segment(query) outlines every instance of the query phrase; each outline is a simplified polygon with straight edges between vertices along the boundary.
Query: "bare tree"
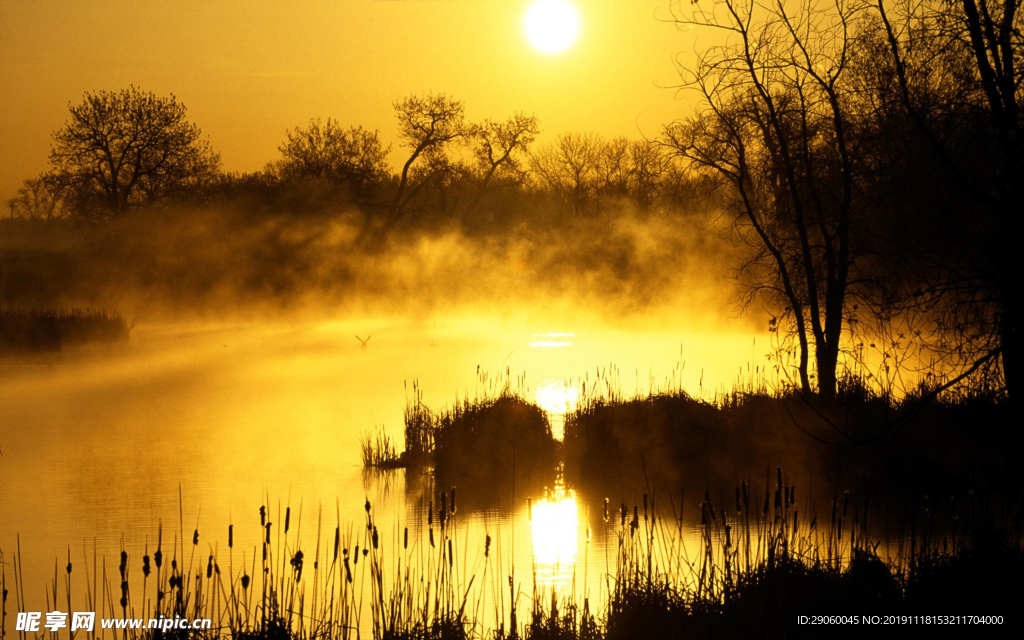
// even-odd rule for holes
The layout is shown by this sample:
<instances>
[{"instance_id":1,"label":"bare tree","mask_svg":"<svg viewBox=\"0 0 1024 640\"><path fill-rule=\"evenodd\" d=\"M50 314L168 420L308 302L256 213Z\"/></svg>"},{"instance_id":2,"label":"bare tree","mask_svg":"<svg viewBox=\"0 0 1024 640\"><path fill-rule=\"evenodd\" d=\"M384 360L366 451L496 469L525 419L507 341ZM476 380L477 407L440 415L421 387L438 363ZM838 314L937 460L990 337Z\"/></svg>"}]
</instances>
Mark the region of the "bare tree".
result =
<instances>
[{"instance_id":1,"label":"bare tree","mask_svg":"<svg viewBox=\"0 0 1024 640\"><path fill-rule=\"evenodd\" d=\"M676 21L726 36L721 44L707 48L692 71L683 70L685 86L696 91L701 98L700 113L689 120L668 126L664 142L697 171L712 175L728 184L727 211L732 217L737 238L752 250L742 268L750 278L749 299L762 298L776 316L788 319L798 345L800 386L806 393L814 390L809 372L812 346L819 395L827 399L835 396L840 345L858 258L852 243L855 168L849 132L845 79L851 42L850 24L855 13L841 2L821 10L814 2L762 5L752 0L716 0L710 8L677 9Z\"/></svg>"},{"instance_id":2,"label":"bare tree","mask_svg":"<svg viewBox=\"0 0 1024 640\"><path fill-rule=\"evenodd\" d=\"M30 219L40 219L49 220L53 218L62 217L66 212L64 192L59 181L52 174L44 173L37 177L25 180L22 187L18 190L16 197L11 200L12 207L23 217Z\"/></svg>"},{"instance_id":3,"label":"bare tree","mask_svg":"<svg viewBox=\"0 0 1024 640\"><path fill-rule=\"evenodd\" d=\"M50 155L54 178L64 187L73 191L75 204L79 212L93 212L100 216L119 215L134 206L152 203L169 195L195 189L205 184L216 174L219 160L197 126L187 120L186 108L173 96L163 97L132 87L121 91L89 93L81 104L69 106L70 117L64 127L53 134L54 141Z\"/></svg>"},{"instance_id":4,"label":"bare tree","mask_svg":"<svg viewBox=\"0 0 1024 640\"><path fill-rule=\"evenodd\" d=\"M424 97L410 96L394 105L399 124L399 136L405 146L412 151L403 165L398 184L383 231L385 233L405 215L411 199L450 165L446 155L447 147L452 143L463 139L469 132L465 120L463 103L442 94L431 94Z\"/></svg>"},{"instance_id":5,"label":"bare tree","mask_svg":"<svg viewBox=\"0 0 1024 640\"><path fill-rule=\"evenodd\" d=\"M284 178L311 178L346 187L356 196L364 196L369 189L386 181L389 173L387 158L390 147L382 144L378 130L371 131L358 126L343 128L336 120L315 118L305 127L298 127L286 133L286 140L279 148L284 158L278 169Z\"/></svg>"},{"instance_id":6,"label":"bare tree","mask_svg":"<svg viewBox=\"0 0 1024 640\"><path fill-rule=\"evenodd\" d=\"M665 147L657 142L650 140L636 140L629 145L629 155L631 165L629 191L631 198L641 207L649 207L653 205L666 184L670 175L671 155L665 152Z\"/></svg>"},{"instance_id":7,"label":"bare tree","mask_svg":"<svg viewBox=\"0 0 1024 640\"><path fill-rule=\"evenodd\" d=\"M601 149L601 139L592 134L568 133L558 135L554 144L541 150L532 157L531 167L543 184L549 188L567 204L577 214L583 212L594 196L597 187L598 171Z\"/></svg>"},{"instance_id":8,"label":"bare tree","mask_svg":"<svg viewBox=\"0 0 1024 640\"><path fill-rule=\"evenodd\" d=\"M472 128L470 139L471 150L475 159L479 176L477 184L477 191L466 210L465 216L475 210L495 179L505 179L514 184L521 184L525 178L523 159L529 152L529 148L539 133L539 125L536 117L523 114L516 114L504 122L487 120Z\"/></svg>"},{"instance_id":9,"label":"bare tree","mask_svg":"<svg viewBox=\"0 0 1024 640\"><path fill-rule=\"evenodd\" d=\"M938 312L945 325L956 333L957 343L944 349L950 357L965 364L988 359L993 352L1000 356L1005 387L1011 398L1021 394L1020 305L1017 248L1022 233L1021 212L1024 199L1024 125L1021 108L1024 17L1016 0L962 0L899 3L871 0L867 5L880 23L886 46L878 48L880 62L889 72L890 92L927 143L930 154L937 159L936 173L939 189L952 184L955 196L966 202L958 217L970 222L956 239L957 245L977 247L962 261L945 252L933 252L928 258L933 276L914 287L909 298L910 305L927 305Z\"/></svg>"}]
</instances>

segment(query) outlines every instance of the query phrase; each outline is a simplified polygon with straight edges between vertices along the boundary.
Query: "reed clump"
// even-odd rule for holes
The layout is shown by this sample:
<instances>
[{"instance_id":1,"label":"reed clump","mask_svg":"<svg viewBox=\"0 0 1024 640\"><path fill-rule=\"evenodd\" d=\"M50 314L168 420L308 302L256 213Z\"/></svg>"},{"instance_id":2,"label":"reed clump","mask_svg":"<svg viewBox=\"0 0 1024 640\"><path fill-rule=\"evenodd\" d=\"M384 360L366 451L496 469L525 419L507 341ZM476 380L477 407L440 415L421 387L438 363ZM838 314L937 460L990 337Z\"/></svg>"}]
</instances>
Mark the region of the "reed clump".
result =
<instances>
[{"instance_id":1,"label":"reed clump","mask_svg":"<svg viewBox=\"0 0 1024 640\"><path fill-rule=\"evenodd\" d=\"M405 455L397 453L396 443L380 428L374 435L367 434L360 441L361 456L364 468L369 468L386 470L404 467L406 463Z\"/></svg>"},{"instance_id":2,"label":"reed clump","mask_svg":"<svg viewBox=\"0 0 1024 640\"><path fill-rule=\"evenodd\" d=\"M56 310L12 309L0 309L0 354L5 353L15 354L59 351L65 347L96 342L112 342L128 340L132 327L119 313L104 310L72 308Z\"/></svg>"},{"instance_id":3,"label":"reed clump","mask_svg":"<svg viewBox=\"0 0 1024 640\"><path fill-rule=\"evenodd\" d=\"M802 465L795 472L821 486L829 486L841 478L843 484L863 494L899 495L906 491L961 491L971 487L980 490L1002 486L1013 471L1021 439L1013 408L981 387L963 388L935 395L927 385L901 397L872 389L854 377L843 379L837 399L826 401L805 397L790 388L769 389L758 385L706 397L694 396L681 389L658 390L631 398L581 384L581 400L565 419L564 454L568 473L582 482L608 492L628 479L648 475L669 486L707 484L717 489L728 487L736 470L757 468L770 460Z\"/></svg>"},{"instance_id":4,"label":"reed clump","mask_svg":"<svg viewBox=\"0 0 1024 640\"><path fill-rule=\"evenodd\" d=\"M519 480L525 481L532 475L549 475L557 463L558 444L553 437L548 415L544 410L506 385L493 394L485 392L472 400L468 398L458 400L450 407L433 411L424 404L418 384L414 383L413 394L405 409L405 451L402 456L408 463L433 467L435 475L443 481L472 478L487 480L512 477L514 466Z\"/></svg>"}]
</instances>

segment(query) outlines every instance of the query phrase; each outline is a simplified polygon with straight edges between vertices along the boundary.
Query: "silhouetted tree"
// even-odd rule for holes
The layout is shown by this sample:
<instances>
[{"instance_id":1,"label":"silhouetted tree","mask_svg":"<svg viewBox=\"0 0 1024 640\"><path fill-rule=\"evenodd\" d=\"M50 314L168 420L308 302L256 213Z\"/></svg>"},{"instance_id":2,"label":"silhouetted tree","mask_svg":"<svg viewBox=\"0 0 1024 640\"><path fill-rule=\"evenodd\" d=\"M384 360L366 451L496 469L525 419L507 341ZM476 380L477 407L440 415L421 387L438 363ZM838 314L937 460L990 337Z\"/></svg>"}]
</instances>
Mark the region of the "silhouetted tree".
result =
<instances>
[{"instance_id":1,"label":"silhouetted tree","mask_svg":"<svg viewBox=\"0 0 1024 640\"><path fill-rule=\"evenodd\" d=\"M668 127L664 141L699 172L715 176L727 184L726 211L732 217L737 239L751 249L742 268L751 279L748 294L766 301L774 315L789 319L798 345L798 375L803 391L813 391L808 368L812 346L819 394L827 399L835 396L840 345L853 282L857 279L858 255L853 244L855 167L846 104L846 72L849 59L851 10L840 4L825 11L810 3L761 5L751 0L716 0L710 9L692 8L689 16L678 15L677 21L726 35L723 44L706 49L684 82L702 98L698 116Z\"/></svg>"},{"instance_id":2,"label":"silhouetted tree","mask_svg":"<svg viewBox=\"0 0 1024 640\"><path fill-rule=\"evenodd\" d=\"M915 243L913 255L926 274L911 286L903 301L907 307L928 306L944 333L954 334L956 340L939 346L956 363L987 358L992 352L1000 355L1005 386L1011 398L1020 394L1021 375L1018 245L1022 236L1021 212L1024 207L1024 130L1021 81L1024 18L1016 0L956 0L905 5L872 0L869 4L879 23L885 46L877 46L878 94L889 93L891 118L909 120L916 130L892 138L894 156L915 154L911 142L921 138L934 169L919 175L932 179L926 190L942 194L960 207L937 226L933 216L917 218L916 234L925 241ZM948 230L936 239L935 226Z\"/></svg>"},{"instance_id":3,"label":"silhouetted tree","mask_svg":"<svg viewBox=\"0 0 1024 640\"><path fill-rule=\"evenodd\" d=\"M393 226L406 214L409 202L417 193L452 165L446 154L448 145L465 137L468 133L462 102L441 94L431 94L424 97L410 96L394 105L399 125L399 136L405 146L412 151L403 165L398 184L382 233L386 233Z\"/></svg>"},{"instance_id":4,"label":"silhouetted tree","mask_svg":"<svg viewBox=\"0 0 1024 640\"><path fill-rule=\"evenodd\" d=\"M65 215L66 211L65 194L60 182L52 174L44 173L34 178L27 179L10 203L13 207L16 214L29 219L43 219L47 220Z\"/></svg>"},{"instance_id":5,"label":"silhouetted tree","mask_svg":"<svg viewBox=\"0 0 1024 640\"><path fill-rule=\"evenodd\" d=\"M336 120L315 118L305 127L298 127L286 133L286 140L279 148L283 157L279 167L281 175L286 179L313 179L348 189L354 197L364 197L374 188L384 183L390 175L386 157L391 148L382 144L378 130L371 131L358 126L344 128Z\"/></svg>"},{"instance_id":6,"label":"silhouetted tree","mask_svg":"<svg viewBox=\"0 0 1024 640\"><path fill-rule=\"evenodd\" d=\"M524 156L528 156L529 148L539 133L539 124L536 117L522 114L516 114L504 122L487 120L473 128L469 139L479 175L476 193L466 210L467 215L477 207L495 179L503 179L512 184L521 185L525 178L525 171L523 167Z\"/></svg>"},{"instance_id":7,"label":"silhouetted tree","mask_svg":"<svg viewBox=\"0 0 1024 640\"><path fill-rule=\"evenodd\" d=\"M548 188L577 214L583 212L592 200L598 185L598 172L601 160L602 144L600 138L593 134L573 133L559 134L553 145L546 146L531 157L531 168L542 184Z\"/></svg>"},{"instance_id":8,"label":"silhouetted tree","mask_svg":"<svg viewBox=\"0 0 1024 640\"><path fill-rule=\"evenodd\" d=\"M173 96L163 97L131 87L117 92L87 93L82 104L69 106L70 117L63 128L54 133L50 157L53 179L73 195L69 196L76 213L101 217L119 215L134 206L150 204L174 193L182 193L200 187L216 174L219 160L197 126L187 120L186 108Z\"/></svg>"}]
</instances>

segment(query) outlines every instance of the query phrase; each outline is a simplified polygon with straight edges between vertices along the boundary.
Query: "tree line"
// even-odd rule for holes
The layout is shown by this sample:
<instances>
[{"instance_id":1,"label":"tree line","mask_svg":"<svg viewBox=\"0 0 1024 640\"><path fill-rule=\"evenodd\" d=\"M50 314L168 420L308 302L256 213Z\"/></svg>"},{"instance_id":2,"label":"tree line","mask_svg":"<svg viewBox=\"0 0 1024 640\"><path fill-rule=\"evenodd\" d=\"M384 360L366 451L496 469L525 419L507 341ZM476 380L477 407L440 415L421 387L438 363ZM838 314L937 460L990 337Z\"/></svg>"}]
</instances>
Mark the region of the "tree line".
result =
<instances>
[{"instance_id":1,"label":"tree line","mask_svg":"<svg viewBox=\"0 0 1024 640\"><path fill-rule=\"evenodd\" d=\"M680 201L685 188L684 171L658 140L607 139L591 134L569 133L557 136L552 144L534 149L540 125L536 116L518 113L505 120L468 121L463 102L444 94L412 95L393 104L402 159L395 169L389 159L393 147L384 142L379 131L342 123L332 118L316 118L285 132L279 157L253 173L222 173L219 157L197 126L188 120L186 107L173 96L161 96L133 87L119 91L87 93L82 103L69 106L70 119L54 134L47 172L26 181L9 204L15 215L35 219L67 218L92 223L119 218L133 209L183 202L200 203L276 192L304 193L307 200L356 205L365 212L366 231L379 240L410 214L427 210L463 218L471 217L488 196L510 190L544 190L577 215L593 212L600 200L628 199L643 207Z\"/></svg>"},{"instance_id":2,"label":"tree line","mask_svg":"<svg viewBox=\"0 0 1024 640\"><path fill-rule=\"evenodd\" d=\"M426 210L467 221L499 192L542 192L568 215L586 216L623 201L642 210L671 208L695 196L695 184L711 194L737 250L737 274L748 304L762 305L770 314L782 350L791 349L796 361L785 364L800 392L828 400L840 393L845 365L865 341L880 350L885 372L894 373L913 351L948 373L947 385L971 375L984 375L1012 399L1020 383L1019 302L1016 262L1022 204L1021 15L1016 0L834 0L830 1L671 0L672 21L706 37L695 63L680 67L681 88L697 99L691 115L669 124L655 139L625 140L571 132L538 147L539 122L521 113L502 121L469 122L462 103L446 95L411 96L394 104L402 162L393 170L379 132L317 118L286 133L279 158L260 173L221 174L217 157L178 101L134 89L89 94L55 135L48 173L27 182L11 206L29 216L68 216L97 221L167 199L278 192L289 185L356 204L365 212L364 237L379 241L407 219Z\"/></svg>"}]
</instances>

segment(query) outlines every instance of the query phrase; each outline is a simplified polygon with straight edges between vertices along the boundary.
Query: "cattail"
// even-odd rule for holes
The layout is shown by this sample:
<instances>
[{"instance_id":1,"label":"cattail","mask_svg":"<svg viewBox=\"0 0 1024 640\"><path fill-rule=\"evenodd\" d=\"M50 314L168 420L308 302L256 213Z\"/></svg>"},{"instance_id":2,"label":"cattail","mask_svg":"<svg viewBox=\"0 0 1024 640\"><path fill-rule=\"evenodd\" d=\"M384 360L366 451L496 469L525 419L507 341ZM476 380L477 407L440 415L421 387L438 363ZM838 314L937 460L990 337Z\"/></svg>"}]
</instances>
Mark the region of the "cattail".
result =
<instances>
[{"instance_id":1,"label":"cattail","mask_svg":"<svg viewBox=\"0 0 1024 640\"><path fill-rule=\"evenodd\" d=\"M726 523L724 527L725 535L725 547L730 549L731 545L731 526Z\"/></svg>"},{"instance_id":2,"label":"cattail","mask_svg":"<svg viewBox=\"0 0 1024 640\"><path fill-rule=\"evenodd\" d=\"M434 548L435 546L434 537L434 533L432 528L433 527L429 528L429 542L431 547Z\"/></svg>"},{"instance_id":3,"label":"cattail","mask_svg":"<svg viewBox=\"0 0 1024 640\"><path fill-rule=\"evenodd\" d=\"M194 533L193 540L193 544L194 546L198 545L199 535L198 529L196 529Z\"/></svg>"},{"instance_id":4,"label":"cattail","mask_svg":"<svg viewBox=\"0 0 1024 640\"><path fill-rule=\"evenodd\" d=\"M492 540L490 535L488 533L485 537L485 558L489 557L489 552Z\"/></svg>"},{"instance_id":5,"label":"cattail","mask_svg":"<svg viewBox=\"0 0 1024 640\"><path fill-rule=\"evenodd\" d=\"M284 528L284 533L287 534L289 530L290 526L290 507L286 507L286 512Z\"/></svg>"},{"instance_id":6,"label":"cattail","mask_svg":"<svg viewBox=\"0 0 1024 640\"><path fill-rule=\"evenodd\" d=\"M290 561L290 564L293 568L295 572L295 579L297 583L300 580L303 566L304 554L301 550L297 550Z\"/></svg>"},{"instance_id":7,"label":"cattail","mask_svg":"<svg viewBox=\"0 0 1024 640\"><path fill-rule=\"evenodd\" d=\"M433 522L433 499L431 499L429 504L428 513L428 527L432 526Z\"/></svg>"},{"instance_id":8,"label":"cattail","mask_svg":"<svg viewBox=\"0 0 1024 640\"><path fill-rule=\"evenodd\" d=\"M346 581L351 584L352 582L352 578L351 569L349 563L349 559L347 555L344 558L344 565L346 576Z\"/></svg>"},{"instance_id":9,"label":"cattail","mask_svg":"<svg viewBox=\"0 0 1024 640\"><path fill-rule=\"evenodd\" d=\"M644 512L645 520L647 519L648 511L648 494L644 493L642 497L643 501L643 508Z\"/></svg>"},{"instance_id":10,"label":"cattail","mask_svg":"<svg viewBox=\"0 0 1024 640\"><path fill-rule=\"evenodd\" d=\"M334 541L333 560L337 561L338 554L340 543L340 527L336 526Z\"/></svg>"},{"instance_id":11,"label":"cattail","mask_svg":"<svg viewBox=\"0 0 1024 640\"><path fill-rule=\"evenodd\" d=\"M229 525L228 534L228 544L229 548L233 548L233 525Z\"/></svg>"},{"instance_id":12,"label":"cattail","mask_svg":"<svg viewBox=\"0 0 1024 640\"><path fill-rule=\"evenodd\" d=\"M354 547L353 557L353 561L357 566L360 555L360 548L358 544Z\"/></svg>"},{"instance_id":13,"label":"cattail","mask_svg":"<svg viewBox=\"0 0 1024 640\"><path fill-rule=\"evenodd\" d=\"M162 553L159 547L154 555L154 562L157 569L160 569L162 565Z\"/></svg>"},{"instance_id":14,"label":"cattail","mask_svg":"<svg viewBox=\"0 0 1024 640\"><path fill-rule=\"evenodd\" d=\"M603 520L606 524L609 520L609 499L605 497L603 505Z\"/></svg>"},{"instance_id":15,"label":"cattail","mask_svg":"<svg viewBox=\"0 0 1024 640\"><path fill-rule=\"evenodd\" d=\"M408 527L404 527L403 540L403 549L407 549L408 547Z\"/></svg>"},{"instance_id":16,"label":"cattail","mask_svg":"<svg viewBox=\"0 0 1024 640\"><path fill-rule=\"evenodd\" d=\"M770 493L766 491L765 499L763 507L762 515L767 515L769 510L769 505Z\"/></svg>"},{"instance_id":17,"label":"cattail","mask_svg":"<svg viewBox=\"0 0 1024 640\"><path fill-rule=\"evenodd\" d=\"M451 489L451 498L450 511L453 515L456 511L456 487L453 485Z\"/></svg>"},{"instance_id":18,"label":"cattail","mask_svg":"<svg viewBox=\"0 0 1024 640\"><path fill-rule=\"evenodd\" d=\"M149 576L151 572L150 560L150 556L147 554L143 556L143 573L145 577Z\"/></svg>"},{"instance_id":19,"label":"cattail","mask_svg":"<svg viewBox=\"0 0 1024 640\"><path fill-rule=\"evenodd\" d=\"M783 484L783 478L781 466L777 466L777 491L781 491Z\"/></svg>"},{"instance_id":20,"label":"cattail","mask_svg":"<svg viewBox=\"0 0 1024 640\"><path fill-rule=\"evenodd\" d=\"M625 503L621 503L620 508L620 527L624 527L626 523L626 518L628 514L628 509Z\"/></svg>"},{"instance_id":21,"label":"cattail","mask_svg":"<svg viewBox=\"0 0 1024 640\"><path fill-rule=\"evenodd\" d=\"M271 529L272 523L268 521L265 526L266 533L266 537L265 539L267 544L269 545L271 541Z\"/></svg>"},{"instance_id":22,"label":"cattail","mask_svg":"<svg viewBox=\"0 0 1024 640\"><path fill-rule=\"evenodd\" d=\"M210 555L208 560L208 564L206 574L207 579L211 578L213 574L213 557L214 556Z\"/></svg>"},{"instance_id":23,"label":"cattail","mask_svg":"<svg viewBox=\"0 0 1024 640\"><path fill-rule=\"evenodd\" d=\"M450 537L447 541L447 545L448 563L451 568L453 564L453 556L452 541Z\"/></svg>"},{"instance_id":24,"label":"cattail","mask_svg":"<svg viewBox=\"0 0 1024 640\"><path fill-rule=\"evenodd\" d=\"M260 515L261 527L265 526L266 524L266 507L261 505L259 511Z\"/></svg>"},{"instance_id":25,"label":"cattail","mask_svg":"<svg viewBox=\"0 0 1024 640\"><path fill-rule=\"evenodd\" d=\"M372 536L372 543L374 550L378 549L379 539L377 527L373 525Z\"/></svg>"},{"instance_id":26,"label":"cattail","mask_svg":"<svg viewBox=\"0 0 1024 640\"><path fill-rule=\"evenodd\" d=\"M746 505L749 501L749 487L746 481L741 481L742 496L743 504Z\"/></svg>"},{"instance_id":27,"label":"cattail","mask_svg":"<svg viewBox=\"0 0 1024 640\"><path fill-rule=\"evenodd\" d=\"M365 511L369 514L371 509L371 504L367 497L364 506Z\"/></svg>"},{"instance_id":28,"label":"cattail","mask_svg":"<svg viewBox=\"0 0 1024 640\"><path fill-rule=\"evenodd\" d=\"M243 574L242 578L241 579L241 585L243 589L243 590L247 590L248 587L250 582L250 578L247 574Z\"/></svg>"}]
</instances>

